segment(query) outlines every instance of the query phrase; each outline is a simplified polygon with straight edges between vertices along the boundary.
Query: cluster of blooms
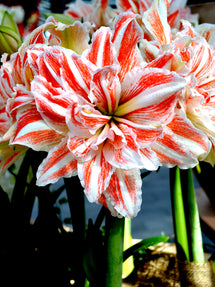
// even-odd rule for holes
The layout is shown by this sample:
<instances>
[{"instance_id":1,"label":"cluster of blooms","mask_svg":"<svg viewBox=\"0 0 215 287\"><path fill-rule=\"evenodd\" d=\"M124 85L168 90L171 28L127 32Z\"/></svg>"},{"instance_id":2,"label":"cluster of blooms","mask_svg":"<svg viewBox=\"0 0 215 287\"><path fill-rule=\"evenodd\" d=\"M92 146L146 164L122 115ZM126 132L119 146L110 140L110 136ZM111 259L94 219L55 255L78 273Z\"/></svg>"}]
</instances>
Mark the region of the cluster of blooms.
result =
<instances>
[{"instance_id":1,"label":"cluster of blooms","mask_svg":"<svg viewBox=\"0 0 215 287\"><path fill-rule=\"evenodd\" d=\"M3 55L0 73L0 160L1 174L21 155L29 148L38 151L48 151L47 156L41 164L37 173L37 184L41 186L55 182L60 178L78 175L87 197L92 202L98 202L109 208L113 215L120 215L133 218L141 207L141 180L140 169L155 170L160 166L172 167L176 165L183 169L195 167L201 159L215 164L215 61L214 48L215 26L210 24L197 25L197 15L192 15L186 6L186 1L176 0L128 0L117 0L115 9L108 6L107 0L98 0L90 5L78 0L75 4L71 4L65 13L76 19L71 25L64 24L49 17L44 25L40 26L29 35L16 53L7 60Z\"/></svg>"}]
</instances>

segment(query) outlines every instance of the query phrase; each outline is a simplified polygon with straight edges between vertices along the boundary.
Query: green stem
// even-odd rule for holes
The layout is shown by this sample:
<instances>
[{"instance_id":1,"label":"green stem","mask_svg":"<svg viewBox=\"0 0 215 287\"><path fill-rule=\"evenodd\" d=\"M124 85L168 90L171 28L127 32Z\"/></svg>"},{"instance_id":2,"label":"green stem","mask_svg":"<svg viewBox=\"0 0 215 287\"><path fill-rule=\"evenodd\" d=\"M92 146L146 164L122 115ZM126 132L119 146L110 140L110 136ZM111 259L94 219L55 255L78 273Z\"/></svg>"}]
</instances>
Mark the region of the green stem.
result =
<instances>
[{"instance_id":1,"label":"green stem","mask_svg":"<svg viewBox=\"0 0 215 287\"><path fill-rule=\"evenodd\" d=\"M189 261L189 252L188 241L186 225L185 212L184 210L183 197L181 185L180 171L181 170L177 167L170 169L170 181L171 199L172 207L173 221L177 251L177 255L179 260L184 261L186 260Z\"/></svg>"},{"instance_id":2,"label":"green stem","mask_svg":"<svg viewBox=\"0 0 215 287\"><path fill-rule=\"evenodd\" d=\"M199 216L197 203L196 200L195 191L193 182L193 178L192 169L187 169L189 170L185 170L181 171L181 173L183 185L182 184L183 189L184 203L185 211L187 222L187 227L189 244L190 256L190 261L192 261L200 263L204 263L204 255L201 229Z\"/></svg>"},{"instance_id":3,"label":"green stem","mask_svg":"<svg viewBox=\"0 0 215 287\"><path fill-rule=\"evenodd\" d=\"M107 287L121 287L122 285L122 275L123 253L124 230L124 218L120 218L114 217L108 212L106 216L106 243L105 247L106 251L105 257L106 263L105 278L105 282L104 286Z\"/></svg>"}]
</instances>

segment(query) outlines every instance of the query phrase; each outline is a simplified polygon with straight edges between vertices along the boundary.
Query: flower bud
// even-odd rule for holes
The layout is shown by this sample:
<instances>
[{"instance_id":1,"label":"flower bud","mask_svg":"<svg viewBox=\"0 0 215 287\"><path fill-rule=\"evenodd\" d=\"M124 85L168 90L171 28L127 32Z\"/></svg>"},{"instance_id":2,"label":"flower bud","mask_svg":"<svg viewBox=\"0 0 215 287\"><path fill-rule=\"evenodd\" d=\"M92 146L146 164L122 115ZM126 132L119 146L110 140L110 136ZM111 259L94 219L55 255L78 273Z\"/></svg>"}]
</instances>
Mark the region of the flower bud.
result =
<instances>
[{"instance_id":1,"label":"flower bud","mask_svg":"<svg viewBox=\"0 0 215 287\"><path fill-rule=\"evenodd\" d=\"M20 36L18 28L12 17L7 11L3 10L1 10L0 13L0 54L6 53L10 55L11 54L17 51L22 42L22 40Z\"/></svg>"}]
</instances>

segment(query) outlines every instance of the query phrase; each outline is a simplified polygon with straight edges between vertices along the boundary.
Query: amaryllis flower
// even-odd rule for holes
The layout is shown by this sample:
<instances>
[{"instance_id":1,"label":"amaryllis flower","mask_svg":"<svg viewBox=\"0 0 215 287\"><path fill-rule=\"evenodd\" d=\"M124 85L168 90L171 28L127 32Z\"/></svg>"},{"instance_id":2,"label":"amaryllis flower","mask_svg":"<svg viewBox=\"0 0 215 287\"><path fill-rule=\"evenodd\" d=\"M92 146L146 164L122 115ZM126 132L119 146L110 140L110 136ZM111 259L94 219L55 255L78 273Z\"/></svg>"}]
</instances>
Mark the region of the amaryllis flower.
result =
<instances>
[{"instance_id":1,"label":"amaryllis flower","mask_svg":"<svg viewBox=\"0 0 215 287\"><path fill-rule=\"evenodd\" d=\"M155 67L144 67L137 45L142 37L142 31L135 19L135 15L130 12L122 15L116 20L114 33L107 27L100 28L93 36L91 48L79 56L70 50L58 47L38 46L28 51L28 63L36 73L31 84L31 91L34 97L37 110L46 125L59 134L60 143L56 143L56 136L49 139L49 143L55 146L49 150L47 158L40 165L37 175L38 179L37 184L42 185L55 182L62 177L69 177L78 174L86 195L91 202L100 202L109 208L113 214L118 214L129 217L135 216L139 210L141 203L141 185L140 168L151 170L157 169L160 163L156 153L150 148L158 138L162 137L163 127L173 119L179 91L183 89L186 83L184 79L173 72ZM40 146L40 130L29 115L29 120L27 124L19 118L17 125L20 129L11 143L26 145L25 136L31 129L32 124L35 128L35 132L32 136L31 147Z\"/></svg>"},{"instance_id":2,"label":"amaryllis flower","mask_svg":"<svg viewBox=\"0 0 215 287\"><path fill-rule=\"evenodd\" d=\"M55 144L60 141L59 135L45 124L41 116L37 111L33 96L31 93L30 86L36 70L33 71L29 64L26 60L27 56L27 50L36 44L40 43L49 45L63 43L65 44L64 30L66 29L70 36L73 35L70 40L73 41L71 45L76 51L81 53L88 47L87 43L88 35L87 31L88 24L82 24L66 25L60 24L50 18L46 23L33 31L25 40L23 44L19 49L17 53L13 53L8 61L6 54L2 58L2 66L0 70L0 146L1 152L0 159L1 175L12 164L26 151L28 147L32 147L37 150L39 149L32 141L32 137L35 133L35 126L40 129L40 149L48 151L53 145L48 144L50 136L55 137L56 139ZM29 115L31 119L31 130L26 131L24 138L22 133L20 133L20 127L23 127L23 121L26 128L29 123ZM80 37L86 36L86 41L81 43L74 43L73 38L77 38L77 33L79 33ZM17 138L22 139L22 145L17 144L12 146L10 144L13 138ZM45 36L46 30L49 30L49 36ZM55 36L55 27L57 31Z\"/></svg>"},{"instance_id":3,"label":"amaryllis flower","mask_svg":"<svg viewBox=\"0 0 215 287\"><path fill-rule=\"evenodd\" d=\"M187 73L183 74L188 83L188 87L186 95L181 97L180 104L186 113L186 115L195 127L204 132L212 143L213 147L209 156L205 160L210 162L213 166L214 162L214 157L213 153L215 141L214 105L215 85L215 56L214 49L187 21L183 21L182 31L177 34L180 38L178 48L175 41L176 48L176 53L179 53L187 69ZM209 32L205 38L210 42ZM204 36L203 29L200 29L200 30Z\"/></svg>"}]
</instances>

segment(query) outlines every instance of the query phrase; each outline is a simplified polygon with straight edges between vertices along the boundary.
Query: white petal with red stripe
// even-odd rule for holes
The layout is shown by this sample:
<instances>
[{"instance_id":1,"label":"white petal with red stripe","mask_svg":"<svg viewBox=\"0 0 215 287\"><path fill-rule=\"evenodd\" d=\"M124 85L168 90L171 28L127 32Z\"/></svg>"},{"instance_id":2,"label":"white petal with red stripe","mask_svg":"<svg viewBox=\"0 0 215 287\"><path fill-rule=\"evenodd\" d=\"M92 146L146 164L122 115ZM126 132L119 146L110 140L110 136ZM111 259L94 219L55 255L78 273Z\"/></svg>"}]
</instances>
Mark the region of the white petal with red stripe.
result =
<instances>
[{"instance_id":1,"label":"white petal with red stripe","mask_svg":"<svg viewBox=\"0 0 215 287\"><path fill-rule=\"evenodd\" d=\"M26 146L39 151L47 151L57 144L61 141L61 135L52 129L48 127L41 117L34 105L28 105L24 109L20 109L17 115L17 122L16 131L14 137L11 142L11 144L17 144Z\"/></svg>"},{"instance_id":2,"label":"white petal with red stripe","mask_svg":"<svg viewBox=\"0 0 215 287\"><path fill-rule=\"evenodd\" d=\"M125 217L132 218L136 216L140 209L142 201L142 192L141 188L142 186L142 182L139 169L125 170L120 169L116 169L110 180L109 186L103 193L102 197L98 200L112 211L113 216L117 214Z\"/></svg>"},{"instance_id":3,"label":"white petal with red stripe","mask_svg":"<svg viewBox=\"0 0 215 287\"><path fill-rule=\"evenodd\" d=\"M67 143L66 139L63 139L61 143L50 150L47 157L43 161L39 167L37 173L37 185L42 186L44 186L48 184L57 182L61 177L69 178L69 177L77 175L77 162L67 147Z\"/></svg>"},{"instance_id":4,"label":"white petal with red stripe","mask_svg":"<svg viewBox=\"0 0 215 287\"><path fill-rule=\"evenodd\" d=\"M146 31L151 38L151 40L157 40L160 45L167 44L171 42L171 30L167 20L167 14L168 4L167 6L168 1L162 0L154 0L152 5L143 15L142 20L145 26L146 30Z\"/></svg>"},{"instance_id":5,"label":"white petal with red stripe","mask_svg":"<svg viewBox=\"0 0 215 287\"><path fill-rule=\"evenodd\" d=\"M114 64L115 60L114 59L116 52L114 47L111 41L112 37L112 33L109 27L102 27L96 31L93 35L92 41L92 45L90 49L84 53L84 55L88 60L94 64L99 68L100 68Z\"/></svg>"},{"instance_id":6,"label":"white petal with red stripe","mask_svg":"<svg viewBox=\"0 0 215 287\"><path fill-rule=\"evenodd\" d=\"M152 148L156 153L161 163L167 167L171 167L177 165L181 168L191 168L197 165L199 160L205 159L211 148L211 144L208 138L202 131L195 128L192 124L186 117L182 111L178 111L178 112L168 126L164 128L164 133L163 137L158 139L153 145Z\"/></svg>"},{"instance_id":7,"label":"white petal with red stripe","mask_svg":"<svg viewBox=\"0 0 215 287\"><path fill-rule=\"evenodd\" d=\"M119 76L120 80L124 79L125 75L136 66L142 62L142 58L140 52L137 47L137 43L142 39L143 35L142 29L141 29L136 20L136 15L131 12L126 12L128 13L123 13L116 19L114 27L115 28L113 37L112 41L116 48L117 54L117 58L120 64L121 68Z\"/></svg>"},{"instance_id":8,"label":"white petal with red stripe","mask_svg":"<svg viewBox=\"0 0 215 287\"><path fill-rule=\"evenodd\" d=\"M118 67L114 65L110 66L100 69L94 73L92 80L90 94L89 93L89 98L93 104L95 104L98 109L105 114L113 114L116 109L117 108L121 93L121 85L119 81L118 75Z\"/></svg>"},{"instance_id":9,"label":"white petal with red stripe","mask_svg":"<svg viewBox=\"0 0 215 287\"><path fill-rule=\"evenodd\" d=\"M115 168L110 164L107 162L103 154L101 148L97 153L91 160L83 162L78 162L78 175L82 184L85 189L85 193L87 197L90 202L94 202L99 199L99 198L104 190L108 187L111 176L113 173Z\"/></svg>"},{"instance_id":10,"label":"white petal with red stripe","mask_svg":"<svg viewBox=\"0 0 215 287\"><path fill-rule=\"evenodd\" d=\"M115 114L117 116L123 116L132 121L144 124L159 124L171 117L177 100L178 100L176 93L184 88L186 84L186 81L175 73L166 70L153 68L148 68L144 69L137 69L127 74L122 84L122 91L119 106Z\"/></svg>"},{"instance_id":11,"label":"white petal with red stripe","mask_svg":"<svg viewBox=\"0 0 215 287\"><path fill-rule=\"evenodd\" d=\"M66 112L69 105L73 103L73 100L71 96L64 93L64 92L61 88L57 88L53 87L52 83L47 81L44 77L38 76L32 81L31 87L32 85L32 92L34 96L37 108L42 117L47 124L55 130L60 133L64 133L68 132L68 128L66 124Z\"/></svg>"}]
</instances>

